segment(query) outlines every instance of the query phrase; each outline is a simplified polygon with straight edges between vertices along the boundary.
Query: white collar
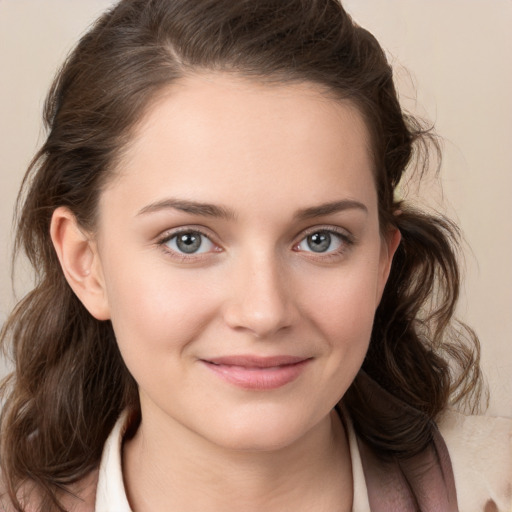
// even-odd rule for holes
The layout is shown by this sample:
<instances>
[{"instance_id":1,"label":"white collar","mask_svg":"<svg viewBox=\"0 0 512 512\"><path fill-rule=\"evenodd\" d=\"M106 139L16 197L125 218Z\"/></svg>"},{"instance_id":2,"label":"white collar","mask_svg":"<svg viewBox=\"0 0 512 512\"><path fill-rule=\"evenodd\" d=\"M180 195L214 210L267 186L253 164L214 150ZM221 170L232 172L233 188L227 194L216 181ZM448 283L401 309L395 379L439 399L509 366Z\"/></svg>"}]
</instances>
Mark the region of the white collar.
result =
<instances>
[{"instance_id":1,"label":"white collar","mask_svg":"<svg viewBox=\"0 0 512 512\"><path fill-rule=\"evenodd\" d=\"M125 491L122 472L122 444L127 425L127 414L123 413L116 423L105 444L100 465L96 499L95 512L132 512ZM342 412L342 420L347 432L351 457L354 490L353 503L353 511L362 512L370 512L366 483L355 433L350 419L346 413Z\"/></svg>"},{"instance_id":2,"label":"white collar","mask_svg":"<svg viewBox=\"0 0 512 512\"><path fill-rule=\"evenodd\" d=\"M132 512L128 502L124 486L122 471L122 444L124 435L126 430L128 416L125 411L117 421L104 446L99 471L98 482L96 496L95 512Z\"/></svg>"}]
</instances>

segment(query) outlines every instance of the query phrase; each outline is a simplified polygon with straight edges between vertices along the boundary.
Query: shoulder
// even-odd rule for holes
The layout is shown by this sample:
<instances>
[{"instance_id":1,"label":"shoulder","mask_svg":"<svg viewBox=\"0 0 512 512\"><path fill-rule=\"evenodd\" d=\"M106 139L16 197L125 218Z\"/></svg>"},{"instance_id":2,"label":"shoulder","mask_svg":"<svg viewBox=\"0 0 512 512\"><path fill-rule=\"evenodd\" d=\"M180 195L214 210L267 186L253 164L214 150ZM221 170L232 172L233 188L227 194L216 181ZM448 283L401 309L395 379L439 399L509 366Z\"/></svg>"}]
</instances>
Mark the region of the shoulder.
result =
<instances>
[{"instance_id":1,"label":"shoulder","mask_svg":"<svg viewBox=\"0 0 512 512\"><path fill-rule=\"evenodd\" d=\"M438 427L447 446L453 469L460 510L473 510L508 511L512 509L512 419L482 416L467 416L448 409L439 419Z\"/></svg>"}]
</instances>

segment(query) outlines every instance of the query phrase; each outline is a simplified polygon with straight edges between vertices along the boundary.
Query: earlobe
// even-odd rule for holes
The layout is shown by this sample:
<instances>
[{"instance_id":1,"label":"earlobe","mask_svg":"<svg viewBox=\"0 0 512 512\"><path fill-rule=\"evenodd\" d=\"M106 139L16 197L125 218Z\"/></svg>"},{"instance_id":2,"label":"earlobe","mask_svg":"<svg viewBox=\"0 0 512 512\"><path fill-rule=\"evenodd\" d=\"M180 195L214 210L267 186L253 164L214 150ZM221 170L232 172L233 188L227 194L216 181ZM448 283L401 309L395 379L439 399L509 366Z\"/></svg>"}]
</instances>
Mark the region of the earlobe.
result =
<instances>
[{"instance_id":1,"label":"earlobe","mask_svg":"<svg viewBox=\"0 0 512 512\"><path fill-rule=\"evenodd\" d=\"M391 268L393 257L401 241L401 234L399 228L392 228L386 235L386 237L382 240L380 269L379 284L377 302L378 304L380 302Z\"/></svg>"},{"instance_id":2,"label":"earlobe","mask_svg":"<svg viewBox=\"0 0 512 512\"><path fill-rule=\"evenodd\" d=\"M53 213L50 230L51 238L65 277L68 283L87 310L98 320L106 320L110 318L108 303L99 255L94 240L80 228L74 215L70 210L64 207L59 207Z\"/></svg>"}]
</instances>

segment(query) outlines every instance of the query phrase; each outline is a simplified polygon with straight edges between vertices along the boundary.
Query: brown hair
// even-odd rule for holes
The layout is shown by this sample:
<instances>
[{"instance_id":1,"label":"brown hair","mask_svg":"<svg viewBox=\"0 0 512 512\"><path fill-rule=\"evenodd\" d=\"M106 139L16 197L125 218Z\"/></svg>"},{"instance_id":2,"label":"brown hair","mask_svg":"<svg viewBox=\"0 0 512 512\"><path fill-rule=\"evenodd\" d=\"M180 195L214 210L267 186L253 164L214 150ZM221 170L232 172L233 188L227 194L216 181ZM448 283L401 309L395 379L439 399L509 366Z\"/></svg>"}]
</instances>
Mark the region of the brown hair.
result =
<instances>
[{"instance_id":1,"label":"brown hair","mask_svg":"<svg viewBox=\"0 0 512 512\"><path fill-rule=\"evenodd\" d=\"M312 82L353 103L363 115L371 133L382 230L396 225L403 236L376 316L370 347L361 372L343 399L360 437L382 456L409 457L421 451L432 436L433 420L451 399L477 398L479 387L478 342L471 330L451 323L459 290L459 273L456 256L458 230L445 218L420 212L394 198L393 193L416 151L434 138L413 119L402 112L392 80L392 71L379 44L370 33L353 23L337 0L123 0L102 16L79 43L58 74L47 99L44 118L49 134L26 174L20 194L16 250L24 249L37 273L37 286L17 306L4 326L1 337L4 350L11 350L16 369L1 387L5 402L1 417L1 465L8 494L19 511L24 509L15 499L21 483L31 481L42 491L44 510L62 510L57 493L98 466L104 442L122 409L130 408L139 415L137 386L120 357L111 323L94 320L72 292L63 275L48 233L52 214L58 206L67 206L86 229L94 230L97 200L134 128L158 90L192 71L227 71L260 80ZM392 417L366 395L366 381L374 383L405 405L406 412Z\"/></svg>"}]
</instances>

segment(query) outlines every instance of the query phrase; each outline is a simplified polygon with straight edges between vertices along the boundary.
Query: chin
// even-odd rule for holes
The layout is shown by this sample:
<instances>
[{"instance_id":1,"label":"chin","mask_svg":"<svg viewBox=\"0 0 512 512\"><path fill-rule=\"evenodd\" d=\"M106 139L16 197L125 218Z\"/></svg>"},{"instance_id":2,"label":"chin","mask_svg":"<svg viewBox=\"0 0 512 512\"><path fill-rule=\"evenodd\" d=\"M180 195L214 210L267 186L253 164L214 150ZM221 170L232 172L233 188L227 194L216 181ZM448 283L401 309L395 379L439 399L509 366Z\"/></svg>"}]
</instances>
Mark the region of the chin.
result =
<instances>
[{"instance_id":1,"label":"chin","mask_svg":"<svg viewBox=\"0 0 512 512\"><path fill-rule=\"evenodd\" d=\"M249 452L270 452L285 449L306 436L315 428L317 422L305 420L303 416L296 418L281 410L277 414L273 414L268 411L255 414L249 414L224 422L215 429L216 435L212 428L208 433L208 438L216 444L230 450Z\"/></svg>"}]
</instances>

